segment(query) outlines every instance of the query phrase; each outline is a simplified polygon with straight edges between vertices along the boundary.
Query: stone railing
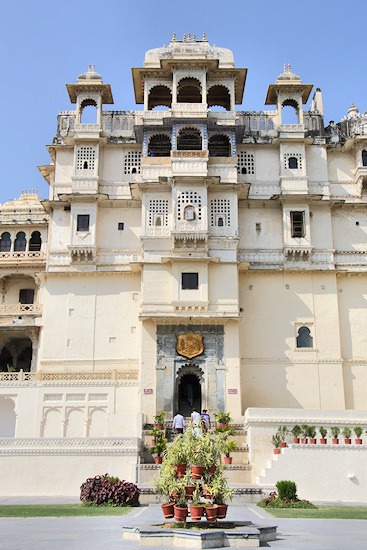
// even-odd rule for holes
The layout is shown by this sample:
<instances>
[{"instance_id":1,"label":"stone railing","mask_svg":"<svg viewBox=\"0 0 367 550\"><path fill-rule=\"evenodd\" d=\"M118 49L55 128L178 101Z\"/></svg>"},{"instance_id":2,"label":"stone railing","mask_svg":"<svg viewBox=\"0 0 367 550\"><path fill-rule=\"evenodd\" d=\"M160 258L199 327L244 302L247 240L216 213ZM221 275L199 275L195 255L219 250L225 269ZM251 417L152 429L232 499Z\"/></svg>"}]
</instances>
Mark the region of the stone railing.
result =
<instances>
[{"instance_id":1,"label":"stone railing","mask_svg":"<svg viewBox=\"0 0 367 550\"><path fill-rule=\"evenodd\" d=\"M171 157L176 158L207 158L209 154L209 152L204 150L173 150L175 151L171 151Z\"/></svg>"},{"instance_id":2,"label":"stone railing","mask_svg":"<svg viewBox=\"0 0 367 550\"><path fill-rule=\"evenodd\" d=\"M42 304L23 304L17 303L19 304L0 304L0 315L19 315L28 314L32 315L37 314L42 314Z\"/></svg>"},{"instance_id":3,"label":"stone railing","mask_svg":"<svg viewBox=\"0 0 367 550\"><path fill-rule=\"evenodd\" d=\"M98 382L103 381L138 381L139 377L139 371L118 371L116 370L104 372L92 371L94 372L44 372L40 371L36 372L25 372L21 370L18 372L0 372L0 382L25 382L29 381L50 382L55 382L94 381Z\"/></svg>"},{"instance_id":4,"label":"stone railing","mask_svg":"<svg viewBox=\"0 0 367 550\"><path fill-rule=\"evenodd\" d=\"M0 252L0 260L12 260L16 261L23 260L27 261L32 260L30 261L37 260L45 260L45 254L41 251L10 251L8 252Z\"/></svg>"},{"instance_id":5,"label":"stone railing","mask_svg":"<svg viewBox=\"0 0 367 550\"><path fill-rule=\"evenodd\" d=\"M140 444L139 439L134 437L114 438L41 438L0 438L0 455L64 455L85 455L95 454L98 455L104 454L115 455L135 455L139 450Z\"/></svg>"},{"instance_id":6,"label":"stone railing","mask_svg":"<svg viewBox=\"0 0 367 550\"><path fill-rule=\"evenodd\" d=\"M101 129L101 128L100 124L90 123L76 123L75 126L75 132L78 133L98 133Z\"/></svg>"},{"instance_id":7,"label":"stone railing","mask_svg":"<svg viewBox=\"0 0 367 550\"><path fill-rule=\"evenodd\" d=\"M295 133L304 132L304 128L305 129L303 124L281 124L279 127L279 131L282 132L291 133Z\"/></svg>"}]
</instances>

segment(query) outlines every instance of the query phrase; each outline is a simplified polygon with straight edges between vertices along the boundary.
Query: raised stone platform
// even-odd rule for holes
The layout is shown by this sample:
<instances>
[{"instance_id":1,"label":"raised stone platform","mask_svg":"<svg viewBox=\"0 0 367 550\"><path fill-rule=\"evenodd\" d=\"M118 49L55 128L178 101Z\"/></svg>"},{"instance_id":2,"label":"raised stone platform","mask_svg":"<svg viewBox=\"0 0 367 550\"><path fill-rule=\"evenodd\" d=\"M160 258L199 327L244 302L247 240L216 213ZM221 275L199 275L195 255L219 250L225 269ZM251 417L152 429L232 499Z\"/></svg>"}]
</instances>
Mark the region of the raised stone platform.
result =
<instances>
[{"instance_id":1,"label":"raised stone platform","mask_svg":"<svg viewBox=\"0 0 367 550\"><path fill-rule=\"evenodd\" d=\"M229 529L221 528L219 524L218 528L205 530L198 530L179 528L164 528L162 524L148 525L140 527L122 527L124 540L137 541L142 546L161 546L184 547L199 549L229 547L247 547L251 548L260 547L262 543L275 540L277 526L265 526L255 525L249 522L233 522L236 527ZM205 526L204 522L200 525Z\"/></svg>"}]
</instances>

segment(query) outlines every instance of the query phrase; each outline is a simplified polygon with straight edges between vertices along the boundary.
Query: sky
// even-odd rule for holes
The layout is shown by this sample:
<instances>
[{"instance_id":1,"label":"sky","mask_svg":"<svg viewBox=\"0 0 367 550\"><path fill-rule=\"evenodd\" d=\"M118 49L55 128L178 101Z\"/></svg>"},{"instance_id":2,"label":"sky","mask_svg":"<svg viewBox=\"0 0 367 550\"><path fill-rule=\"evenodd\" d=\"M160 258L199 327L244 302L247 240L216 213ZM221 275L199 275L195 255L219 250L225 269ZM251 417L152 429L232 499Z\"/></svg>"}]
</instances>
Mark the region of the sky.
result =
<instances>
[{"instance_id":1,"label":"sky","mask_svg":"<svg viewBox=\"0 0 367 550\"><path fill-rule=\"evenodd\" d=\"M232 49L237 67L248 67L248 72L242 106L237 106L237 110L263 110L267 88L283 70L284 63L291 65L291 70L302 78L303 83L311 83L322 89L326 126L331 119L337 122L346 116L352 100L362 113L367 110L367 73L365 65L367 4L366 0L197 0L129 0L64 0L57 2L42 0L0 0L0 98L3 111L0 153L0 203L19 196L22 190L37 189L40 197L48 198L48 185L36 167L51 163L46 145L51 143L56 131L58 110L76 109L70 103L65 84L75 82L79 74L86 72L89 64L95 64L95 69L112 88L114 104L105 109L125 110L142 109L141 105L135 105L130 67L142 67L146 50L168 44L174 31L178 40L188 33L201 37L204 31L210 44ZM313 92L305 109L309 108Z\"/></svg>"}]
</instances>

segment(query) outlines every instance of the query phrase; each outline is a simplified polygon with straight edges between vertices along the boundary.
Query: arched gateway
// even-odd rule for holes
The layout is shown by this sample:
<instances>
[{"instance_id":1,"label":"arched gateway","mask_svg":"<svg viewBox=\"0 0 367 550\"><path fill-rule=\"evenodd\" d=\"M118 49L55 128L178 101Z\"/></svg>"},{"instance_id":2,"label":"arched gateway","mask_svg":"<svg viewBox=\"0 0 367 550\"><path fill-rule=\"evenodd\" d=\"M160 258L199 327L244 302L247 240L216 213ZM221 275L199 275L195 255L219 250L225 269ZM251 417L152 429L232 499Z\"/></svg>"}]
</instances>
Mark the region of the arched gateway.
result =
<instances>
[{"instance_id":1,"label":"arched gateway","mask_svg":"<svg viewBox=\"0 0 367 550\"><path fill-rule=\"evenodd\" d=\"M199 410L208 409L212 414L224 410L225 402L225 367L223 359L224 325L157 325L156 400L156 412L165 411L168 418L172 418L178 409L186 417L191 413L193 406Z\"/></svg>"}]
</instances>

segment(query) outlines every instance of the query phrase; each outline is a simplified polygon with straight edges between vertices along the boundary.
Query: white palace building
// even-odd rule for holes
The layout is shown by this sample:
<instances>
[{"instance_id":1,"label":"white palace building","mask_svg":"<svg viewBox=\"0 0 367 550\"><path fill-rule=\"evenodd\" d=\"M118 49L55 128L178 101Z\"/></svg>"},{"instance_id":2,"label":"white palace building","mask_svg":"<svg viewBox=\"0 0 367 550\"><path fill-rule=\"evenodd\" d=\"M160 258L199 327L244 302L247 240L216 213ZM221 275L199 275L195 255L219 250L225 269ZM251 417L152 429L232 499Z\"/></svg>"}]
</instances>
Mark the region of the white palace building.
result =
<instances>
[{"instance_id":1,"label":"white palace building","mask_svg":"<svg viewBox=\"0 0 367 550\"><path fill-rule=\"evenodd\" d=\"M322 93L291 72L289 65L264 94L266 111L235 110L242 104L247 68L236 68L232 52L189 35L146 53L143 67L132 69L135 98L142 111L107 111L113 103L111 88L92 67L66 88L75 110L59 112L56 134L48 148L51 164L38 168L51 187L47 201L30 192L0 206L0 264L1 268L0 345L0 495L77 495L85 478L106 472L135 482L151 476L154 465L144 463L145 425L163 410L169 422L178 409L188 415L187 392L191 388L196 406L213 413L229 411L235 424L243 429L243 444L228 470L231 481L250 486L271 486L280 479L296 480L300 497L365 501L367 445L331 445L290 445L274 458L271 437L280 425L359 426L367 429L367 119L353 104L342 121L324 126Z\"/></svg>"}]
</instances>

